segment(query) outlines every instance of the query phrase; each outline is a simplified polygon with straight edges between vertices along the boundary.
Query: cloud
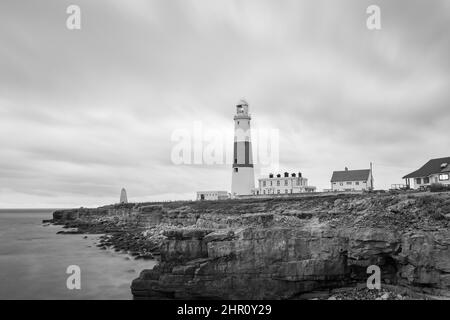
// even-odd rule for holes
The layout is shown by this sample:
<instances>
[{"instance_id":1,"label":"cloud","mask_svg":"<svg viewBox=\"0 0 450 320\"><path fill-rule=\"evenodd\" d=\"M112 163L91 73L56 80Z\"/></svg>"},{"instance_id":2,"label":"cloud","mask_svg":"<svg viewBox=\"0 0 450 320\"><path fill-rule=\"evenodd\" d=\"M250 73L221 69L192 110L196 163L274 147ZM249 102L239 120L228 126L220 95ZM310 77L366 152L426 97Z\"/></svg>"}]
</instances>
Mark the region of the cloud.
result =
<instances>
[{"instance_id":1,"label":"cloud","mask_svg":"<svg viewBox=\"0 0 450 320\"><path fill-rule=\"evenodd\" d=\"M376 188L387 188L432 157L446 156L450 138L446 133L450 119L449 72L450 40L448 28L449 12L448 1L377 1L381 8L382 30L369 32L366 27L366 9L371 1L264 1L186 0L78 1L82 14L82 30L70 32L65 26L69 1L48 0L40 2L22 0L0 3L0 203L0 207L97 205L117 201L121 187L126 186L131 201L192 198L196 190L230 190L230 166L176 166L171 160L172 132L181 129L191 130L197 120L207 129L233 130L234 103L243 97L250 101L253 128L277 128L280 133L280 171L302 171L312 185L327 189L332 171L345 167L364 168L374 161ZM257 175L266 173L258 167Z\"/></svg>"}]
</instances>

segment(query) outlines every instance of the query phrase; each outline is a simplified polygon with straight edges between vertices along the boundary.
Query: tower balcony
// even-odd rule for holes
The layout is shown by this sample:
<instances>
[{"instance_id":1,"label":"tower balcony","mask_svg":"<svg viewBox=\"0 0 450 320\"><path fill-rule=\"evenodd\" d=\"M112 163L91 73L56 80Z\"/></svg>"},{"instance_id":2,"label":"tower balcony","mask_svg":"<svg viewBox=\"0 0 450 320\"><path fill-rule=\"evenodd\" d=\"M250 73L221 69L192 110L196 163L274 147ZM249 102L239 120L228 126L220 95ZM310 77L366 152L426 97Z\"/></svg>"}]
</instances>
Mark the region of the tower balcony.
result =
<instances>
[{"instance_id":1,"label":"tower balcony","mask_svg":"<svg viewBox=\"0 0 450 320\"><path fill-rule=\"evenodd\" d=\"M251 115L249 114L237 114L234 116L234 120L251 120Z\"/></svg>"}]
</instances>

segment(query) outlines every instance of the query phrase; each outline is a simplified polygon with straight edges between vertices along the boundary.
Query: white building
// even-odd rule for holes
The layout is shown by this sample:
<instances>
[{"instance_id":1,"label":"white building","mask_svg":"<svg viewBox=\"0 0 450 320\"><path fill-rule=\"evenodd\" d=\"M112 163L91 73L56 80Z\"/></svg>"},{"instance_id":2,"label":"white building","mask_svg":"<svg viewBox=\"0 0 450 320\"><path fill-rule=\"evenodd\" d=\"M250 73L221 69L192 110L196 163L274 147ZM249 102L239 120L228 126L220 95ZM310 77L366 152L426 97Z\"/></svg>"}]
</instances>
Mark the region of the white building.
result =
<instances>
[{"instance_id":1,"label":"white building","mask_svg":"<svg viewBox=\"0 0 450 320\"><path fill-rule=\"evenodd\" d=\"M403 177L406 181L407 186L411 186L410 179L413 179L414 184L414 188L427 187L433 184L437 184L450 185L450 156L445 158L433 159L429 161L419 169Z\"/></svg>"},{"instance_id":2,"label":"white building","mask_svg":"<svg viewBox=\"0 0 450 320\"><path fill-rule=\"evenodd\" d=\"M316 192L316 187L312 186L308 186L308 179L303 177L301 173L292 173L290 176L288 172L285 172L284 175L278 174L275 177L273 174L269 174L269 177L263 178L258 179L258 187L253 190L253 194L258 195L284 194L288 194L310 192Z\"/></svg>"},{"instance_id":3,"label":"white building","mask_svg":"<svg viewBox=\"0 0 450 320\"><path fill-rule=\"evenodd\" d=\"M373 183L374 181L372 173L372 164L370 169L356 170L350 170L346 167L344 171L334 171L331 180L331 191L366 191L373 190Z\"/></svg>"},{"instance_id":4,"label":"white building","mask_svg":"<svg viewBox=\"0 0 450 320\"><path fill-rule=\"evenodd\" d=\"M232 169L232 181L231 192L232 196L241 195L251 195L255 186L251 139L250 132L250 123L251 117L248 111L249 111L248 103L242 99L236 106L236 114L234 117L235 126L234 147L234 153Z\"/></svg>"},{"instance_id":5,"label":"white building","mask_svg":"<svg viewBox=\"0 0 450 320\"><path fill-rule=\"evenodd\" d=\"M230 198L229 193L226 191L198 191L197 194L197 200L225 200Z\"/></svg>"}]
</instances>

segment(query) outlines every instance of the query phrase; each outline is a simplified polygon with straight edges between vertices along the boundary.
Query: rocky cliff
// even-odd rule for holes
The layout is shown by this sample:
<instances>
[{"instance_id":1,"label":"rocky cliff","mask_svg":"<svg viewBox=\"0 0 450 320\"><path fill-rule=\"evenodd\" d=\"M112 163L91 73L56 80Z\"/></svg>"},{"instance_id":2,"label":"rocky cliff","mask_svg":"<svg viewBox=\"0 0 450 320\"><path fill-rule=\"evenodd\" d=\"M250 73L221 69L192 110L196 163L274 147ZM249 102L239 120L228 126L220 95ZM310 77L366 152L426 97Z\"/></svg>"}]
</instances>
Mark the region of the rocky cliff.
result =
<instances>
[{"instance_id":1,"label":"rocky cliff","mask_svg":"<svg viewBox=\"0 0 450 320\"><path fill-rule=\"evenodd\" d=\"M367 281L366 267L370 265L380 266L382 273L381 279L384 284L402 286L418 292L450 297L450 194L404 194L400 195L366 195L311 197L304 198L195 203L187 208L185 203L181 212L197 214L195 223L188 223L164 233L165 239L161 246L161 262L152 270L144 270L132 284L132 293L137 298L164 298L187 299L203 298L230 299L293 299L309 291L346 286Z\"/></svg>"},{"instance_id":2,"label":"rocky cliff","mask_svg":"<svg viewBox=\"0 0 450 320\"><path fill-rule=\"evenodd\" d=\"M111 246L117 251L129 252L137 257L158 258L160 263L152 270L143 270L138 278L133 281L131 288L134 298L207 299L291 299L300 298L309 292L366 283L368 266L377 264L381 269L382 285L405 288L413 292L450 297L450 193L404 193L400 194L383 194L337 195L218 201L126 204L90 209L63 210L54 213L53 222L87 233L106 233L99 248Z\"/></svg>"}]
</instances>

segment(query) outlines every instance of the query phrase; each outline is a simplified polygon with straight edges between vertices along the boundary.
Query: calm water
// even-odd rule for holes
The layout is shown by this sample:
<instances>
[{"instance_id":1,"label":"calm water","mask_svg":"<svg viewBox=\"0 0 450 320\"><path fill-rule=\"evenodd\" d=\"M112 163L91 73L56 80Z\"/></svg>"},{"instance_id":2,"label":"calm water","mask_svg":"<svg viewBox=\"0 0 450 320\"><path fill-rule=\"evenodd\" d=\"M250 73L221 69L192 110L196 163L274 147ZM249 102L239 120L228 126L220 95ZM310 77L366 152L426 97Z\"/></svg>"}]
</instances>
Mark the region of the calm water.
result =
<instances>
[{"instance_id":1,"label":"calm water","mask_svg":"<svg viewBox=\"0 0 450 320\"><path fill-rule=\"evenodd\" d=\"M131 299L130 286L132 280L137 277L142 269L149 269L155 265L155 261L129 260L127 255L98 249L95 244L99 236L89 235L85 240L83 235L59 235L55 233L63 228L56 226L43 226L41 222L45 219L50 219L53 210L0 210L0 299ZM68 290L66 286L67 277L66 270L69 265L78 265L81 270L81 290Z\"/></svg>"}]
</instances>

